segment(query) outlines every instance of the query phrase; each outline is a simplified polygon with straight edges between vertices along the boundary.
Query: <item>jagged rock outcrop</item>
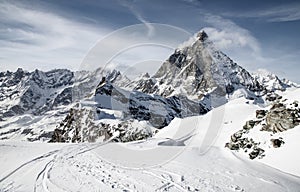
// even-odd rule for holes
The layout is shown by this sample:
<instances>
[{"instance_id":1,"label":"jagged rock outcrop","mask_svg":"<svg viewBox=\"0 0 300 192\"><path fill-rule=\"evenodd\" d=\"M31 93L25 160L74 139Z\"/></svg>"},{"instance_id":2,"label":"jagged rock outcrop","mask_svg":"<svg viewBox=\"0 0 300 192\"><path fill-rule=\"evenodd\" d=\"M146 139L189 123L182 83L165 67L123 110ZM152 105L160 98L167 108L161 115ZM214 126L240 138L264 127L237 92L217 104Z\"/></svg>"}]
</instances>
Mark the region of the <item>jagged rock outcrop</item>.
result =
<instances>
[{"instance_id":1,"label":"jagged rock outcrop","mask_svg":"<svg viewBox=\"0 0 300 192\"><path fill-rule=\"evenodd\" d=\"M270 92L266 94L266 99L265 97L266 101L273 102L279 102L280 100L281 98L282 100L282 96L281 96L274 92Z\"/></svg>"},{"instance_id":2,"label":"jagged rock outcrop","mask_svg":"<svg viewBox=\"0 0 300 192\"><path fill-rule=\"evenodd\" d=\"M126 120L122 122L111 123L107 123L98 121L96 115L92 109L86 108L82 108L78 105L71 109L69 113L66 117L54 131L51 140L48 142L73 142L71 143L88 142L105 141L109 139L113 136L118 132L117 136L112 140L118 142L126 142L140 140L148 138L152 136L153 134L152 130L148 127L142 127L140 126L132 120ZM101 113L98 108L97 113Z\"/></svg>"},{"instance_id":3,"label":"jagged rock outcrop","mask_svg":"<svg viewBox=\"0 0 300 192\"><path fill-rule=\"evenodd\" d=\"M262 129L262 130L266 131L270 131L275 133L278 132L287 131L285 130L291 129L300 124L300 113L299 108L297 109L287 108L287 106L282 103L275 103L267 113L265 119L265 124Z\"/></svg>"},{"instance_id":4,"label":"jagged rock outcrop","mask_svg":"<svg viewBox=\"0 0 300 192\"><path fill-rule=\"evenodd\" d=\"M265 155L263 147L261 147L261 142L256 142L247 134L255 129L255 131L268 131L274 134L292 129L300 124L300 109L296 100L288 105L285 103L286 99L282 101L282 96L274 93L270 93L265 97L270 100L267 101L273 102L269 110L256 110L256 120L250 120L246 122L242 129L231 135L230 141L224 145L231 150L235 150L237 151L242 150L246 153L248 153L250 159L261 158ZM275 148L281 147L284 143L283 138L279 137L280 138L273 138L269 139L271 145ZM252 151L249 153L247 152Z\"/></svg>"},{"instance_id":5,"label":"jagged rock outcrop","mask_svg":"<svg viewBox=\"0 0 300 192\"><path fill-rule=\"evenodd\" d=\"M96 125L94 121L94 111L83 108L77 108L80 106L78 106L74 108L71 108L69 113L66 117L54 131L52 138L49 142L95 142L98 137L104 136L104 140L107 139L107 132Z\"/></svg>"},{"instance_id":6,"label":"jagged rock outcrop","mask_svg":"<svg viewBox=\"0 0 300 192\"><path fill-rule=\"evenodd\" d=\"M274 148L278 148L282 146L280 145L282 145L286 142L284 142L282 137L280 137L276 139L272 139L270 140Z\"/></svg>"},{"instance_id":7,"label":"jagged rock outcrop","mask_svg":"<svg viewBox=\"0 0 300 192\"><path fill-rule=\"evenodd\" d=\"M267 111L265 110L257 110L256 113L256 118L261 119L265 117Z\"/></svg>"},{"instance_id":8,"label":"jagged rock outcrop","mask_svg":"<svg viewBox=\"0 0 300 192\"><path fill-rule=\"evenodd\" d=\"M263 149L259 147L259 142L254 141L254 139L247 137L247 134L250 132L248 131L254 127L254 126L259 124L260 122L261 121L257 121L249 120L251 121L247 121L245 125L244 124L243 129L240 130L231 135L230 142L226 143L225 146L231 150L239 151L241 150L248 154L250 159L254 159L258 157L258 158L262 158L265 156L264 151Z\"/></svg>"}]
</instances>

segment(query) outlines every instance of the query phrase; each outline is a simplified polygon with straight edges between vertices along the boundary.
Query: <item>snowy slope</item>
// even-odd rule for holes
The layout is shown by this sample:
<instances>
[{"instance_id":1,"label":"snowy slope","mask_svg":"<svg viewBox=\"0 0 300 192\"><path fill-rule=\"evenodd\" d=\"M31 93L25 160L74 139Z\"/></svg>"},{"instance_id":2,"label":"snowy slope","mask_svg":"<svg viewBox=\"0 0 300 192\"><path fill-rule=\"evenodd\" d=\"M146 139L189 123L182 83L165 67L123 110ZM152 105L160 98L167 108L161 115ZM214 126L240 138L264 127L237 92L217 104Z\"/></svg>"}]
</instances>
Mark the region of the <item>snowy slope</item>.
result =
<instances>
[{"instance_id":1,"label":"snowy slope","mask_svg":"<svg viewBox=\"0 0 300 192\"><path fill-rule=\"evenodd\" d=\"M287 162L283 165L277 164L277 159L272 158L264 160L251 160L239 153L228 150L224 145L232 133L239 129L244 123L245 119L252 118L253 114L259 107L251 103L245 104L247 100L242 98L231 101L224 106L217 108L202 116L180 119L176 118L169 126L162 130L152 139L137 142L125 143L109 143L105 145L101 143L89 144L57 144L13 142L0 142L0 149L2 153L0 161L5 166L1 166L0 188L4 191L218 191L298 191L300 187L300 177L294 176L288 173L300 176L299 168L294 153L299 145L297 137L300 129L296 128L284 133L290 137L291 144L284 148L285 153L278 151L282 156L279 161ZM209 147L206 147L206 138L210 128L221 125L217 132L217 136ZM297 98L299 90L284 94L289 98ZM267 154L271 157L276 152L271 150ZM219 114L223 114L219 120L213 119ZM292 163L294 170L288 169ZM21 158L15 157L18 155L24 156ZM184 137L191 134L193 137ZM241 115L240 110L245 111Z\"/></svg>"},{"instance_id":2,"label":"snowy slope","mask_svg":"<svg viewBox=\"0 0 300 192\"><path fill-rule=\"evenodd\" d=\"M300 156L295 154L300 143L299 137L300 131L300 125L283 132L271 133L273 132L260 131L260 129L255 127L246 135L261 143L259 146L265 150L265 156L264 158L252 160L264 163L279 170L295 175L300 176L300 165L298 164ZM214 146L220 148L225 148L225 143L230 140L232 134L240 130L245 124L246 120L255 119L255 114L256 110L267 109L271 106L260 106L249 103L246 99L240 98L231 101L224 106L215 110L220 110L224 115L221 125L218 131L218 135L213 145ZM283 96L283 100L288 99L287 102L299 100L300 89L289 89L286 91L281 93ZM213 111L199 118L199 125L203 125L208 128L212 122L208 121L214 115L219 113ZM191 145L197 145L202 142L205 138L207 131L200 130L198 136L196 136ZM281 136L285 142L280 148L274 148L270 140ZM240 158L245 159L249 158L248 154L244 153L242 149L239 151L232 151L233 154Z\"/></svg>"}]
</instances>

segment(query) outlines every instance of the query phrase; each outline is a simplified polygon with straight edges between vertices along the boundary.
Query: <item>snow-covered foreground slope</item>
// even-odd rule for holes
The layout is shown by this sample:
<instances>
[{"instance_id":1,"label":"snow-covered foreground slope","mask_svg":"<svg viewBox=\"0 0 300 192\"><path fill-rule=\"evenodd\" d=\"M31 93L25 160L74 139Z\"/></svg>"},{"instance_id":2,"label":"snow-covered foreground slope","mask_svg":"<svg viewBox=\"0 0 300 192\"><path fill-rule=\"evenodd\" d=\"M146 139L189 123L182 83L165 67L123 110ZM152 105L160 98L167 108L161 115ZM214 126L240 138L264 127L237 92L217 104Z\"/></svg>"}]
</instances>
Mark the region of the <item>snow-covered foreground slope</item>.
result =
<instances>
[{"instance_id":1,"label":"snow-covered foreground slope","mask_svg":"<svg viewBox=\"0 0 300 192\"><path fill-rule=\"evenodd\" d=\"M0 191L125 191L300 191L300 169L298 151L300 131L299 126L287 131L277 134L285 139L285 144L280 148L266 148L266 158L251 160L242 153L231 151L224 146L232 134L243 126L246 120L252 118L260 107L250 103L246 105L247 99L241 98L230 101L224 106L217 108L202 116L179 119L174 119L169 126L163 129L152 139L127 143L98 143L66 144L32 143L12 141L1 141L0 148L1 153L0 160ZM300 89L284 92L284 97L291 99L298 99Z\"/></svg>"},{"instance_id":2,"label":"snow-covered foreground slope","mask_svg":"<svg viewBox=\"0 0 300 192\"><path fill-rule=\"evenodd\" d=\"M249 160L249 162L257 161L265 164L287 173L300 176L300 155L297 154L300 143L300 127L299 125L294 128L283 132L271 133L273 132L262 131L256 128L250 131L248 135L258 141L265 151L265 157L261 158L262 159ZM224 113L223 119L216 139L212 146L214 146L223 149L225 143L229 141L232 134L236 132L242 128L247 120L254 119L256 110L270 108L270 106L262 106L254 105L244 98L239 98L229 102L225 105L216 109L204 116L199 117L199 124L206 128L212 127L212 124L216 123L216 119L212 122L206 120L213 117L220 111L219 113ZM287 103L299 100L300 90L292 88L280 93L283 97L282 100L286 100ZM194 138L190 145L191 146L196 146L203 142L207 135L207 129L198 129L198 133ZM281 137L285 143L280 148L274 148L270 140ZM249 159L249 156L241 150L238 152L231 152L238 158Z\"/></svg>"},{"instance_id":3,"label":"snow-covered foreground slope","mask_svg":"<svg viewBox=\"0 0 300 192\"><path fill-rule=\"evenodd\" d=\"M103 159L93 150L86 150L90 147L86 145L52 146L43 146L44 151L50 151L46 153L39 151L39 147L35 146L25 146L19 142L15 144L7 146L1 145L1 150L5 149L5 158L9 158L10 163L6 163L7 166L1 166L2 171L1 186L2 191L113 191L217 191L298 191L300 187L300 178L286 174L257 162L251 162L231 156L230 152L214 147L209 152L204 155L200 154L198 148L188 148L176 158L165 164L151 168L133 169L120 167L116 164L108 162ZM27 154L21 159L15 159L16 149ZM5 162L2 156L1 163Z\"/></svg>"}]
</instances>

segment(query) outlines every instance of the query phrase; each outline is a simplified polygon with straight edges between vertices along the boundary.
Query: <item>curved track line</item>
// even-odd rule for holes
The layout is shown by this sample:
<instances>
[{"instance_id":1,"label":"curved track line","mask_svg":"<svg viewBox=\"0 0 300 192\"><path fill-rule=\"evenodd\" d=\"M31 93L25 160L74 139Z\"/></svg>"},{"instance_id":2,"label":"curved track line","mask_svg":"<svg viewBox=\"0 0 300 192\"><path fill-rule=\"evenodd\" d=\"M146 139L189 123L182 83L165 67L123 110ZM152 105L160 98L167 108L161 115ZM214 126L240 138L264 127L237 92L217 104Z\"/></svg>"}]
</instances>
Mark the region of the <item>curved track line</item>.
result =
<instances>
[{"instance_id":1,"label":"curved track line","mask_svg":"<svg viewBox=\"0 0 300 192\"><path fill-rule=\"evenodd\" d=\"M18 167L14 170L12 171L1 179L0 178L0 183L7 179L8 178L21 169L28 165L37 161L48 157L52 155L53 155L59 151L60 150L53 150L55 151L51 151L41 156L35 158L25 163L24 163Z\"/></svg>"}]
</instances>

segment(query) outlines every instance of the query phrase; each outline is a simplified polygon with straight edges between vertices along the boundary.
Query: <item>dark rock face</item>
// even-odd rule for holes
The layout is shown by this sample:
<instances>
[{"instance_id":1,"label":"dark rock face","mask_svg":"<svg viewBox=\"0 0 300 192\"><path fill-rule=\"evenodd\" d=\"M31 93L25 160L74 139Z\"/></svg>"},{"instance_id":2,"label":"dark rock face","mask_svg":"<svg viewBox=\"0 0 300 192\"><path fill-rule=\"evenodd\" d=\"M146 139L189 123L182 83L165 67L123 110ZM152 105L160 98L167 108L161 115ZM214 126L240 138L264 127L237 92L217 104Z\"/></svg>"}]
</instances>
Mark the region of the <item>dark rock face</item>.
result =
<instances>
[{"instance_id":1,"label":"dark rock face","mask_svg":"<svg viewBox=\"0 0 300 192\"><path fill-rule=\"evenodd\" d=\"M236 142L242 137L243 131L239 131L235 133L231 136L231 140L232 142Z\"/></svg>"},{"instance_id":2,"label":"dark rock face","mask_svg":"<svg viewBox=\"0 0 300 192\"><path fill-rule=\"evenodd\" d=\"M207 38L208 40L208 36L205 31L200 31L197 36L201 42L204 42Z\"/></svg>"},{"instance_id":3,"label":"dark rock face","mask_svg":"<svg viewBox=\"0 0 300 192\"><path fill-rule=\"evenodd\" d=\"M264 110L257 110L256 113L256 118L261 119L265 117L266 113L266 111Z\"/></svg>"},{"instance_id":4,"label":"dark rock face","mask_svg":"<svg viewBox=\"0 0 300 192\"><path fill-rule=\"evenodd\" d=\"M262 149L258 147L255 147L251 153L249 153L249 157L250 159L254 159L258 157L262 157L265 155L263 155L265 151L265 150Z\"/></svg>"},{"instance_id":5,"label":"dark rock face","mask_svg":"<svg viewBox=\"0 0 300 192\"><path fill-rule=\"evenodd\" d=\"M125 142L141 140L151 137L153 134L152 132L146 129L138 129L138 127L133 127L132 120L125 120L122 122L116 124L112 124L104 123L95 124L95 117L93 111L87 109L75 107L71 109L69 114L66 117L54 131L52 135L52 139L48 142L69 142L75 143L84 142L95 142L100 139L100 140L105 141L111 138L115 132L119 132L118 136L113 139L113 141L118 142Z\"/></svg>"},{"instance_id":6,"label":"dark rock face","mask_svg":"<svg viewBox=\"0 0 300 192\"><path fill-rule=\"evenodd\" d=\"M155 81L153 79L149 78L147 79L142 79L139 81L134 89L134 90L138 90L145 93L149 93L154 92L157 87L155 85Z\"/></svg>"},{"instance_id":7,"label":"dark rock face","mask_svg":"<svg viewBox=\"0 0 300 192\"><path fill-rule=\"evenodd\" d=\"M56 107L60 105L68 105L72 103L72 88L70 87L66 87L68 88L65 88L62 92L58 94L56 98L55 98L53 102L53 106Z\"/></svg>"},{"instance_id":8,"label":"dark rock face","mask_svg":"<svg viewBox=\"0 0 300 192\"><path fill-rule=\"evenodd\" d=\"M60 129L55 129L52 136L51 140L48 142L66 142L63 135L64 135L65 131Z\"/></svg>"},{"instance_id":9,"label":"dark rock face","mask_svg":"<svg viewBox=\"0 0 300 192\"><path fill-rule=\"evenodd\" d=\"M271 102L278 101L283 97L273 92L272 93L268 93L266 96L266 100Z\"/></svg>"},{"instance_id":10,"label":"dark rock face","mask_svg":"<svg viewBox=\"0 0 300 192\"><path fill-rule=\"evenodd\" d=\"M175 64L178 68L182 68L181 67L183 63L183 61L184 63L186 59L186 55L177 50L178 51L174 51L176 52L170 56L168 60L171 64Z\"/></svg>"},{"instance_id":11,"label":"dark rock face","mask_svg":"<svg viewBox=\"0 0 300 192\"><path fill-rule=\"evenodd\" d=\"M249 156L250 159L254 159L258 157L259 158L263 158L264 156L264 150L258 147L259 143L256 142L251 138L246 137L246 136L249 131L250 128L251 130L256 122L254 121L247 121L243 128L232 135L231 136L230 142L226 143L225 146L231 150L233 150L237 151L242 150L245 152L246 152L250 151Z\"/></svg>"},{"instance_id":12,"label":"dark rock face","mask_svg":"<svg viewBox=\"0 0 300 192\"><path fill-rule=\"evenodd\" d=\"M278 148L282 146L280 145L283 145L285 143L281 137L277 139L272 139L270 140L274 148Z\"/></svg>"},{"instance_id":13,"label":"dark rock face","mask_svg":"<svg viewBox=\"0 0 300 192\"><path fill-rule=\"evenodd\" d=\"M228 84L227 86L226 84L225 90L226 88L226 93L229 94L233 92L234 92L235 89L233 85L232 84Z\"/></svg>"},{"instance_id":14,"label":"dark rock face","mask_svg":"<svg viewBox=\"0 0 300 192\"><path fill-rule=\"evenodd\" d=\"M100 107L109 109L120 110L122 104L123 105L127 106L122 109L124 117L130 117L137 120L142 121L142 120L149 121L151 125L157 128L162 128L166 126L176 117L182 118L185 117L203 114L209 111L206 107L199 102L192 101L184 97L173 96L168 98L165 98L158 95L150 95L137 91L129 92L117 87L116 87L109 82L105 82L107 83L103 83L96 89L95 94L98 104ZM109 100L104 103L104 96L110 96ZM115 103L121 103L117 105L112 105Z\"/></svg>"},{"instance_id":15,"label":"dark rock face","mask_svg":"<svg viewBox=\"0 0 300 192\"><path fill-rule=\"evenodd\" d=\"M258 121L251 120L247 121L245 125L243 127L244 130L249 130L253 128L258 122L259 124L259 121Z\"/></svg>"},{"instance_id":16,"label":"dark rock face","mask_svg":"<svg viewBox=\"0 0 300 192\"><path fill-rule=\"evenodd\" d=\"M300 121L300 116L299 109L295 109L287 108L284 104L280 103L276 103L271 107L270 111L267 112L265 120L266 120L266 125L263 130L267 131L271 131L275 133L285 131L289 129L293 128L298 125L299 125Z\"/></svg>"}]
</instances>

